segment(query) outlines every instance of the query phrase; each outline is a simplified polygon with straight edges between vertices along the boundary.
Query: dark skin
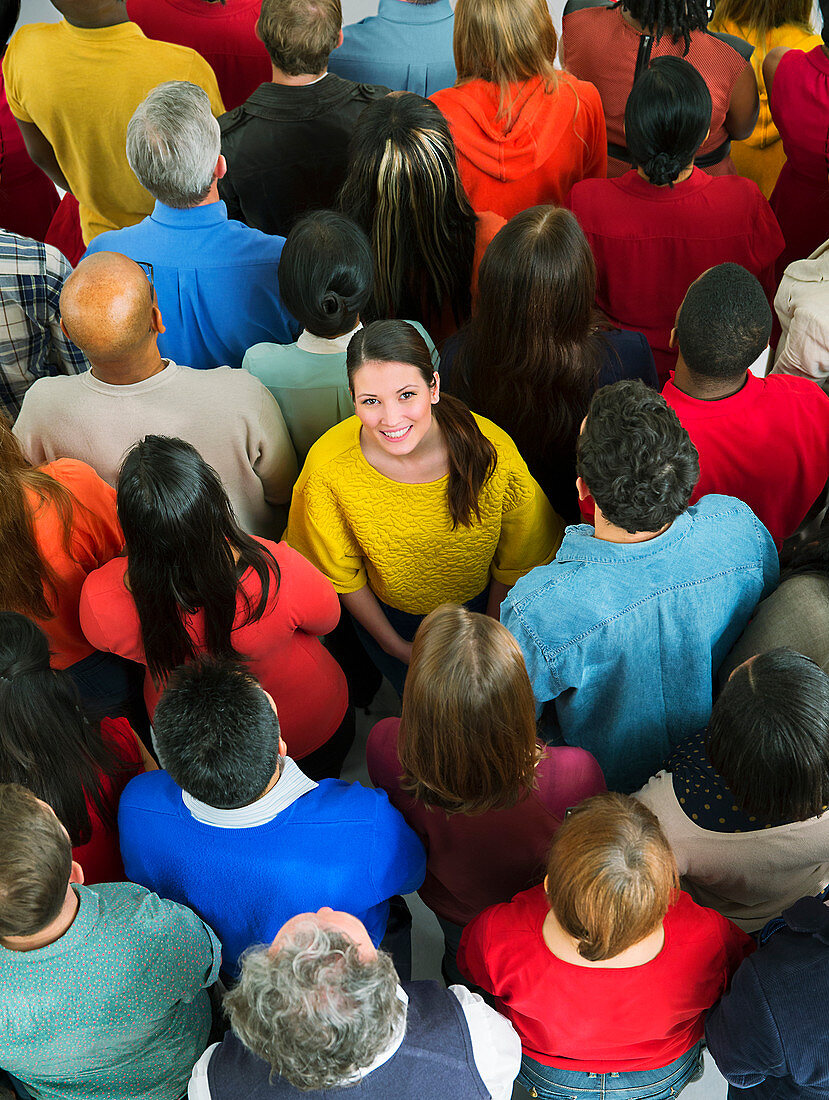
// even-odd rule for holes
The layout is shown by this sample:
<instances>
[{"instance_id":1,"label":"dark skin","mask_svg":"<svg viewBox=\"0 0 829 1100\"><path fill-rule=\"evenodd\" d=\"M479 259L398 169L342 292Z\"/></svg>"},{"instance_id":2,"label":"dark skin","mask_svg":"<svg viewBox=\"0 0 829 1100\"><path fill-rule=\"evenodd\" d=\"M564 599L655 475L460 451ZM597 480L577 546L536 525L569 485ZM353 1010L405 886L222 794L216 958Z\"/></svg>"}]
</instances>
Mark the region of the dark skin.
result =
<instances>
[{"instance_id":1,"label":"dark skin","mask_svg":"<svg viewBox=\"0 0 829 1100\"><path fill-rule=\"evenodd\" d=\"M771 96L772 85L777 68L784 54L788 52L791 47L776 47L768 52L763 63L763 77L768 95ZM821 48L825 54L829 57L829 49L825 44Z\"/></svg>"}]
</instances>

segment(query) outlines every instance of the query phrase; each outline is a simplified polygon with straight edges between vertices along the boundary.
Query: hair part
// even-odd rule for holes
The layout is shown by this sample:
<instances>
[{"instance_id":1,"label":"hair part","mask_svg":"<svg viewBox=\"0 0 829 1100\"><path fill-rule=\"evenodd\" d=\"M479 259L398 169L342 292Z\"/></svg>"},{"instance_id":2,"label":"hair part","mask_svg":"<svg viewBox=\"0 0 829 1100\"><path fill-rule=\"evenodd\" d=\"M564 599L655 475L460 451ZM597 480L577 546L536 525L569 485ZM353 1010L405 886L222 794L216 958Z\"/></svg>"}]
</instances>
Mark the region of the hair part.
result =
<instances>
[{"instance_id":1,"label":"hair part","mask_svg":"<svg viewBox=\"0 0 829 1100\"><path fill-rule=\"evenodd\" d=\"M654 813L628 794L608 793L591 797L572 810L555 835L548 860L546 890L551 909L561 928L577 941L578 954L590 961L610 960L640 942L659 928L680 887L675 858Z\"/></svg>"},{"instance_id":2,"label":"hair part","mask_svg":"<svg viewBox=\"0 0 829 1100\"><path fill-rule=\"evenodd\" d=\"M336 47L342 24L341 0L263 0L256 30L275 67L285 74L295 76L320 74L327 68L329 56Z\"/></svg>"},{"instance_id":3,"label":"hair part","mask_svg":"<svg viewBox=\"0 0 829 1100\"><path fill-rule=\"evenodd\" d=\"M235 1035L255 1055L270 1065L272 1075L278 1074L294 1088L305 1091L336 1089L350 1083L359 1071L368 1067L405 1027L404 1008L397 996L397 975L390 957L381 951L369 962L360 958L357 945L346 935L310 921L297 927L290 940L274 951L260 946L243 953L239 982L223 1001Z\"/></svg>"}]
</instances>

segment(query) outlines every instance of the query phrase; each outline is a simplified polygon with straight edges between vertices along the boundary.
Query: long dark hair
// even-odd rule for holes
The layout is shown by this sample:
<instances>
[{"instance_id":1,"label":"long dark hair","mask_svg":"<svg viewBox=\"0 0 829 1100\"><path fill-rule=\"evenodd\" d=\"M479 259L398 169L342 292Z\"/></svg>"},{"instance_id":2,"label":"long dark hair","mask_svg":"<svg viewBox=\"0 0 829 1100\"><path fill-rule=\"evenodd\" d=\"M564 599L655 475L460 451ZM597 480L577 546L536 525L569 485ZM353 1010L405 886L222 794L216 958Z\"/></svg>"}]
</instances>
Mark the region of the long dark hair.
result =
<instances>
[{"instance_id":1,"label":"long dark hair","mask_svg":"<svg viewBox=\"0 0 829 1100\"><path fill-rule=\"evenodd\" d=\"M123 771L124 762L103 743L99 727L84 714L75 684L67 672L50 668L49 644L45 635L29 618L15 612L0 612L0 782L24 785L50 805L69 833L73 847L87 843L91 836L91 824L86 799L87 795L105 824L114 825L116 807L106 793L104 780Z\"/></svg>"},{"instance_id":2,"label":"long dark hair","mask_svg":"<svg viewBox=\"0 0 829 1100\"><path fill-rule=\"evenodd\" d=\"M441 393L440 402L432 407L432 413L440 428L448 452L449 470L447 489L448 507L454 526L471 526L473 514L480 522L479 495L483 486L495 470L497 458L495 447L483 434L468 408L456 398ZM426 342L413 326L403 321L391 320L375 322L358 331L350 341L347 351L347 369L349 385L353 396L355 374L365 362L402 363L415 367L430 388L435 383L435 372Z\"/></svg>"},{"instance_id":3,"label":"long dark hair","mask_svg":"<svg viewBox=\"0 0 829 1100\"><path fill-rule=\"evenodd\" d=\"M651 183L658 186L673 185L682 170L691 165L698 150L705 140L711 123L712 99L707 84L697 69L684 59L671 56L657 57L635 82L629 96L625 111L625 133L627 146L635 166L641 167Z\"/></svg>"},{"instance_id":4,"label":"long dark hair","mask_svg":"<svg viewBox=\"0 0 829 1100\"><path fill-rule=\"evenodd\" d=\"M244 661L230 640L236 616L240 577L249 568L255 571L262 590L255 604L242 592L245 607L241 625L261 619L271 595L275 600L279 585L279 567L272 554L239 528L219 476L189 443L177 438L147 436L129 451L121 467L117 490L117 507L125 537L128 560L128 581L141 625L146 664L159 683L174 668L194 658L198 653L182 617L204 611L206 651L214 657Z\"/></svg>"},{"instance_id":5,"label":"long dark hair","mask_svg":"<svg viewBox=\"0 0 829 1100\"><path fill-rule=\"evenodd\" d=\"M351 138L348 173L338 199L341 209L364 229L371 242L375 265L373 293L365 313L366 320L404 317L422 322L428 330L439 318L446 302L450 305L458 326L469 317L471 309L471 286L477 219L461 183L457 167L455 149L446 119L435 105L411 92L375 100L361 113Z\"/></svg>"},{"instance_id":6,"label":"long dark hair","mask_svg":"<svg viewBox=\"0 0 829 1100\"><path fill-rule=\"evenodd\" d=\"M535 206L516 215L498 232L486 251L479 271L479 299L474 317L463 332L452 376L452 389L474 410L489 417L509 432L533 472L548 467L556 454L573 454L579 429L597 385L599 368L609 345L600 331L604 320L595 307L596 271L591 249L573 213L550 206Z\"/></svg>"},{"instance_id":7,"label":"long dark hair","mask_svg":"<svg viewBox=\"0 0 829 1100\"><path fill-rule=\"evenodd\" d=\"M781 560L782 569L781 582L798 575L816 575L821 576L829 582L829 526L823 526L817 533L815 537L799 544Z\"/></svg>"},{"instance_id":8,"label":"long dark hair","mask_svg":"<svg viewBox=\"0 0 829 1100\"><path fill-rule=\"evenodd\" d=\"M675 43L683 38L686 54L690 48L691 32L706 29L709 19L708 0L619 0L616 6L623 6L639 23L643 30L653 32L657 40L667 31Z\"/></svg>"}]
</instances>

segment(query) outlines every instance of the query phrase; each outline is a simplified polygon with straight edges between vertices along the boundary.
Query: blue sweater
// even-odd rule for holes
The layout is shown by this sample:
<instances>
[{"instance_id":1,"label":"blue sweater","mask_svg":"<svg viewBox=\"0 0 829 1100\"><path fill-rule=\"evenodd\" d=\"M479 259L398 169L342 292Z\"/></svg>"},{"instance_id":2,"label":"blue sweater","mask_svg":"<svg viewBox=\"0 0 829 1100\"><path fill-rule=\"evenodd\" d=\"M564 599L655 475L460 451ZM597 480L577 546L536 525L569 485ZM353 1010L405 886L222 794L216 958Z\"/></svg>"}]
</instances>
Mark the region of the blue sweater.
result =
<instances>
[{"instance_id":1,"label":"blue sweater","mask_svg":"<svg viewBox=\"0 0 829 1100\"><path fill-rule=\"evenodd\" d=\"M127 786L120 800L119 827L122 853L127 876L162 896L191 906L216 933L223 946L223 969L234 975L238 973L238 956L251 944L270 943L284 922L293 916L326 906L353 914L364 923L375 945L383 938L391 896L416 890L424 880L426 859L422 844L383 792L326 778L264 825L247 828L221 828L196 821L183 803L181 790L164 770L137 775Z\"/></svg>"}]
</instances>

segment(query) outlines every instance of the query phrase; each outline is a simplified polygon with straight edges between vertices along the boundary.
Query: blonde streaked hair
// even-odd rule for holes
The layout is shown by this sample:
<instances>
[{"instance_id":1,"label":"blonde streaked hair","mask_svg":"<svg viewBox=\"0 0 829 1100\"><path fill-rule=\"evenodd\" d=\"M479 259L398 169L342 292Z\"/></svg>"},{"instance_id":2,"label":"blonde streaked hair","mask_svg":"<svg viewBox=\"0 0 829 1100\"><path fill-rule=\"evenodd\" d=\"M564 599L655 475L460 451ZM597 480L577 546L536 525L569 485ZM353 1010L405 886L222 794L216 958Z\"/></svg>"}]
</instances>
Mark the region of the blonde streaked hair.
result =
<instances>
[{"instance_id":1,"label":"blonde streaked hair","mask_svg":"<svg viewBox=\"0 0 829 1100\"><path fill-rule=\"evenodd\" d=\"M416 633L404 693L398 745L404 788L421 801L452 813L473 815L514 805L535 785L535 768L541 752L536 735L534 697L520 648L508 630L493 618L447 603L430 612Z\"/></svg>"},{"instance_id":2,"label":"blonde streaked hair","mask_svg":"<svg viewBox=\"0 0 829 1100\"><path fill-rule=\"evenodd\" d=\"M711 23L712 29L722 29L725 21L729 21L754 38L761 39L774 29L786 25L794 25L809 33L815 33L811 24L812 12L812 0L718 0Z\"/></svg>"}]
</instances>

